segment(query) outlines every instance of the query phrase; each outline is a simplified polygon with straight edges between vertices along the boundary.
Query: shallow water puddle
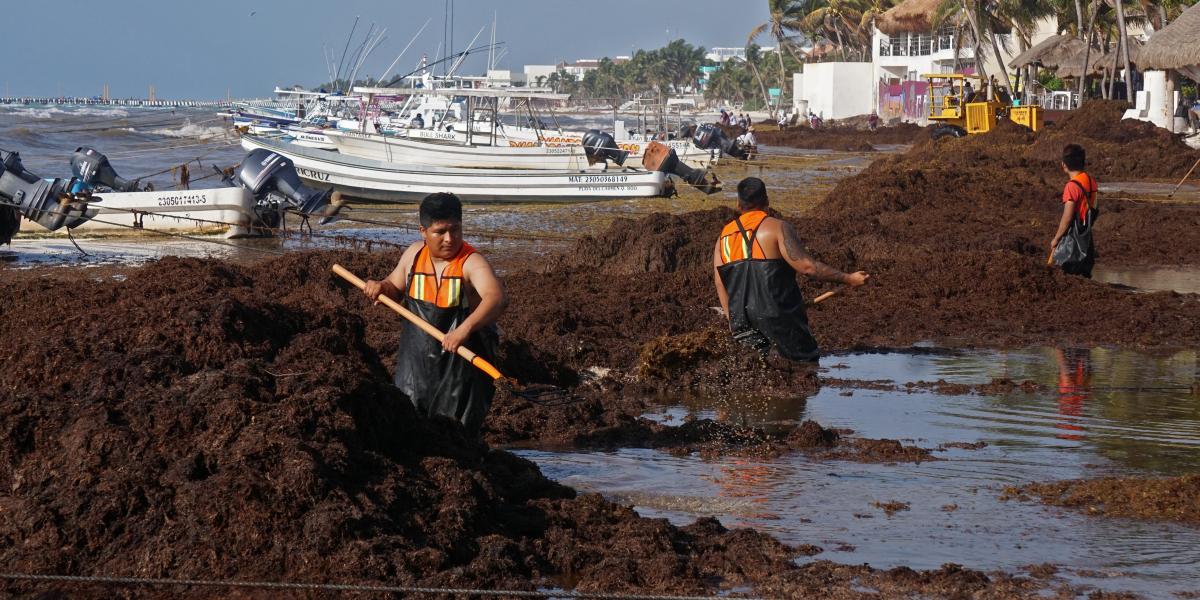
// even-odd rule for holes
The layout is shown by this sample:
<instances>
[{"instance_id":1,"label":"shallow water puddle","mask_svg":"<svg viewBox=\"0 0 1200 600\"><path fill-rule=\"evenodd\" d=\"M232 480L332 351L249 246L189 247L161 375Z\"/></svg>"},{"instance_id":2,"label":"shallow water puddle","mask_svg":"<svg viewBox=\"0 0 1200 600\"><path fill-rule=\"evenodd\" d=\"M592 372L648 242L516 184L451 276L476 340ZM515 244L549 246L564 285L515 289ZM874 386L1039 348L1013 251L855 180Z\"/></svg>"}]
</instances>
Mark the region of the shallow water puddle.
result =
<instances>
[{"instance_id":1,"label":"shallow water puddle","mask_svg":"<svg viewBox=\"0 0 1200 600\"><path fill-rule=\"evenodd\" d=\"M1093 272L1093 278L1098 282L1120 284L1147 291L1173 291L1181 293L1200 294L1200 269L1188 268L1117 268L1107 267L1101 264L1096 266Z\"/></svg>"},{"instance_id":2,"label":"shallow water puddle","mask_svg":"<svg viewBox=\"0 0 1200 600\"><path fill-rule=\"evenodd\" d=\"M929 449L956 442L984 442L988 446L975 450L951 448L934 453L941 461L885 465L815 461L800 453L778 459L676 457L650 450L626 450L610 453L559 453L524 451L549 477L635 505L642 514L684 523L698 516L718 516L726 526L754 526L793 544L816 544L826 550L816 558L884 567L936 568L949 561L977 569L1019 571L1026 565L1048 563L1062 566L1059 575L1073 582L1155 596L1200 588L1200 529L1180 525L1097 518L1033 503L998 499L1005 485L1116 474L1175 475L1200 469L1200 401L1187 387L1196 382L1198 365L1195 350L1158 358L1110 349L1071 350L1037 348L1003 352L857 354L825 357L826 376L849 380L891 380L900 391L825 387L811 399L784 409L738 411L693 401L657 412L656 418L678 420L690 415L775 422L813 419L828 427L852 428L862 437L903 439ZM926 390L907 392L904 383L941 380L979 385L995 378L1034 381L1046 387L1032 394L1019 391L1000 396L940 395ZM898 501L890 515L882 505Z\"/></svg>"}]
</instances>

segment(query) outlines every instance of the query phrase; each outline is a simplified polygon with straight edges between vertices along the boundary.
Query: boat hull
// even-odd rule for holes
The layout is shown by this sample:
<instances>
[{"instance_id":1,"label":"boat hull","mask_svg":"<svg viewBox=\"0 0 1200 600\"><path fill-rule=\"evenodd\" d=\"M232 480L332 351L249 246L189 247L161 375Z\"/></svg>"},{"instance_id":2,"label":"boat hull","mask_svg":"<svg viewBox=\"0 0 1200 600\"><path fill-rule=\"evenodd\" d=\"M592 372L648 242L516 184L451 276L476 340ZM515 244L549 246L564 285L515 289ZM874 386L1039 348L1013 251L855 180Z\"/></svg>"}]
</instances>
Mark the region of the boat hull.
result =
<instances>
[{"instance_id":1,"label":"boat hull","mask_svg":"<svg viewBox=\"0 0 1200 600\"><path fill-rule=\"evenodd\" d=\"M655 197L667 194L671 186L666 174L633 169L600 171L590 170L569 171L460 169L398 164L325 152L267 139L243 137L242 145L247 151L262 148L278 153L292 160L298 174L306 183L326 188L333 188L355 197L386 201L417 201L434 192L450 192L469 202L579 202L605 199Z\"/></svg>"},{"instance_id":2,"label":"boat hull","mask_svg":"<svg viewBox=\"0 0 1200 600\"><path fill-rule=\"evenodd\" d=\"M589 165L582 146L540 147L474 146L417 139L411 139L354 132L334 132L328 136L341 154L385 162L405 164L418 164L442 167L463 167L493 169L525 169L564 170L601 169L599 165L593 167Z\"/></svg>"},{"instance_id":3,"label":"boat hull","mask_svg":"<svg viewBox=\"0 0 1200 600\"><path fill-rule=\"evenodd\" d=\"M141 226L151 230L193 233L224 233L226 237L245 237L253 234L255 198L243 188L227 187L206 189L172 191L96 193L88 204L98 211L93 220L84 222L75 228L75 232L102 233L130 233L132 227ZM21 231L32 233L50 233L33 221L22 220ZM68 230L64 228L52 233L66 235Z\"/></svg>"},{"instance_id":4,"label":"boat hull","mask_svg":"<svg viewBox=\"0 0 1200 600\"><path fill-rule=\"evenodd\" d=\"M492 169L538 169L553 170L604 169L603 165L589 165L581 140L573 144L542 144L531 142L524 146L520 140L497 139L497 145L469 145L457 143L459 134L439 132L447 136L447 140L418 139L423 131L415 130L402 137L348 131L330 132L327 136L342 154L379 161L403 164L418 164L442 167L483 168ZM712 160L711 154L694 148L690 143L670 142L681 161L694 168L705 168ZM618 142L621 148L629 153L624 166L643 169L642 157L648 142Z\"/></svg>"}]
</instances>

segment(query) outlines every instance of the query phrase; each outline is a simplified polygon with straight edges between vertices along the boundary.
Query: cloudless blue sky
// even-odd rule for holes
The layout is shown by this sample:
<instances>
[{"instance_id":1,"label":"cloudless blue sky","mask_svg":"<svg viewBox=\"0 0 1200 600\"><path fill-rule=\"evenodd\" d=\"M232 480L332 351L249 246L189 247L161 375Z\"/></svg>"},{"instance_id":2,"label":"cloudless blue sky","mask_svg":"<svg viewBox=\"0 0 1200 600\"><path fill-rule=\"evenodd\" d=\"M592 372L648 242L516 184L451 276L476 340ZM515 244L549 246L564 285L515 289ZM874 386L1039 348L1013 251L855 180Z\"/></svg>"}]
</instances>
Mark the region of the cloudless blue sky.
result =
<instances>
[{"instance_id":1,"label":"cloudless blue sky","mask_svg":"<svg viewBox=\"0 0 1200 600\"><path fill-rule=\"evenodd\" d=\"M380 75L428 18L433 19L395 69L411 70L423 52L433 57L443 39L444 0L341 0L321 3L277 0L39 0L1 0L0 13L5 60L0 75L0 94L97 96L106 82L113 97L145 97L153 83L160 98L223 98L228 88L235 97L268 96L275 85L316 85L328 79L322 46L341 52L356 15L361 17L355 43L372 23L387 28L387 40L371 55L360 74ZM518 69L525 64L552 64L559 61L631 54L634 50L658 48L676 37L704 47L744 45L749 30L767 19L767 2L758 0L455 0L454 47L461 50L482 26L489 25L476 44L487 43L493 12L497 13L497 38L508 51L499 67ZM463 72L481 74L487 58L469 59Z\"/></svg>"}]
</instances>

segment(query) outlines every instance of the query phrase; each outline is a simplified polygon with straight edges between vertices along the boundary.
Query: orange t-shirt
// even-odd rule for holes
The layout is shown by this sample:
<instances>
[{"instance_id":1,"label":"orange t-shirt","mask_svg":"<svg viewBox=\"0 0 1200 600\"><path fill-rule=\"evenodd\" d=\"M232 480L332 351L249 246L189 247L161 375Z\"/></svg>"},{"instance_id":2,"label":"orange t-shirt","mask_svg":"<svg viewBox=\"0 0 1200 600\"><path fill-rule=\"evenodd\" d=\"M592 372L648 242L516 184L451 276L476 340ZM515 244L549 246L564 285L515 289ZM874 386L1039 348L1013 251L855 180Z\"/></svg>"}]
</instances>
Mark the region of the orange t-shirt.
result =
<instances>
[{"instance_id":1,"label":"orange t-shirt","mask_svg":"<svg viewBox=\"0 0 1200 600\"><path fill-rule=\"evenodd\" d=\"M1062 197L1063 203L1075 201L1078 220L1084 221L1088 210L1094 201L1098 186L1097 182L1089 175L1085 173L1080 173L1066 183Z\"/></svg>"}]
</instances>

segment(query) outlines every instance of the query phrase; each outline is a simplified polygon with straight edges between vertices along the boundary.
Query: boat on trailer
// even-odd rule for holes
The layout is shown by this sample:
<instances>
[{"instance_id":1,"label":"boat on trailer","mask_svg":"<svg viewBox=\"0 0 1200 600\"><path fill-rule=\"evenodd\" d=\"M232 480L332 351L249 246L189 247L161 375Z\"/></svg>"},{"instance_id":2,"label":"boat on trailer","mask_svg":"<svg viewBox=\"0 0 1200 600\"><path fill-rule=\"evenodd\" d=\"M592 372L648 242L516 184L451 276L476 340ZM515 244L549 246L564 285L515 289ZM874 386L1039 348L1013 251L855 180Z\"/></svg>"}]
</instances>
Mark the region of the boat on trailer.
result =
<instances>
[{"instance_id":1,"label":"boat on trailer","mask_svg":"<svg viewBox=\"0 0 1200 600\"><path fill-rule=\"evenodd\" d=\"M620 198L643 198L669 195L675 190L666 173L632 168L600 170L583 169L567 170L516 170L434 167L422 165L405 165L326 152L272 139L243 136L242 145L245 150L265 149L288 158L293 162L300 178L311 185L334 189L359 198L387 201L418 201L430 193L451 192L468 202L510 202L517 201L576 202Z\"/></svg>"}]
</instances>

